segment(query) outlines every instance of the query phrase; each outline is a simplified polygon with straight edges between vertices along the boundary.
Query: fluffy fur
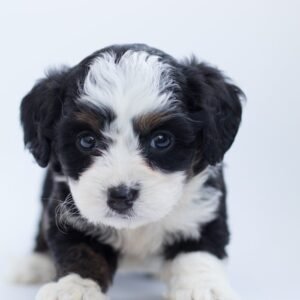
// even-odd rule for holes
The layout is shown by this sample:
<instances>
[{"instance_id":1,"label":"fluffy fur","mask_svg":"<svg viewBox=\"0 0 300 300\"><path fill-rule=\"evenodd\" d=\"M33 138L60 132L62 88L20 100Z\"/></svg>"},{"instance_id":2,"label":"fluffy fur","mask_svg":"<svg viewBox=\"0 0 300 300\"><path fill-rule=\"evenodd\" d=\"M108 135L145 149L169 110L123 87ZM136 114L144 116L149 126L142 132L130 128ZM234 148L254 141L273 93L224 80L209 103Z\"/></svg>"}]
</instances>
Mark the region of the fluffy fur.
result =
<instances>
[{"instance_id":1,"label":"fluffy fur","mask_svg":"<svg viewBox=\"0 0 300 300\"><path fill-rule=\"evenodd\" d=\"M167 299L187 299L200 300L204 299L211 300L219 299L230 300L238 299L237 297L228 284L224 267L220 261L210 254L206 253L197 253L181 254L171 262L173 263L165 265L164 276L168 286L168 290Z\"/></svg>"},{"instance_id":2,"label":"fluffy fur","mask_svg":"<svg viewBox=\"0 0 300 300\"><path fill-rule=\"evenodd\" d=\"M84 279L75 274L71 274L62 278L58 282L54 283L49 283L42 287L39 291L36 297L36 300L53 299L61 299L84 300L107 300L108 298L102 293L100 288L97 283L89 279Z\"/></svg>"},{"instance_id":3,"label":"fluffy fur","mask_svg":"<svg viewBox=\"0 0 300 300\"><path fill-rule=\"evenodd\" d=\"M47 77L39 81L22 101L21 114L25 143L40 165L48 168L42 197L43 211L36 243L35 252L41 254L49 252L55 264L58 282L47 285L39 292L37 299L63 299L65 294L72 292L81 299L105 299L104 295L111 284L118 265L130 261L140 265L147 261L156 261L158 267L168 265L171 275L167 277L169 289L168 299L235 299L221 270L221 260L226 257L226 246L229 240L226 209L226 193L222 169L223 156L230 147L237 133L241 118L241 90L230 82L220 71L194 59L181 62L159 50L140 44L111 46L96 52L72 68L64 68L50 72Z\"/></svg>"},{"instance_id":4,"label":"fluffy fur","mask_svg":"<svg viewBox=\"0 0 300 300\"><path fill-rule=\"evenodd\" d=\"M37 252L27 256L16 262L13 272L12 271L10 280L17 283L26 284L46 283L55 279L56 272L54 264L52 259L46 254Z\"/></svg>"}]
</instances>

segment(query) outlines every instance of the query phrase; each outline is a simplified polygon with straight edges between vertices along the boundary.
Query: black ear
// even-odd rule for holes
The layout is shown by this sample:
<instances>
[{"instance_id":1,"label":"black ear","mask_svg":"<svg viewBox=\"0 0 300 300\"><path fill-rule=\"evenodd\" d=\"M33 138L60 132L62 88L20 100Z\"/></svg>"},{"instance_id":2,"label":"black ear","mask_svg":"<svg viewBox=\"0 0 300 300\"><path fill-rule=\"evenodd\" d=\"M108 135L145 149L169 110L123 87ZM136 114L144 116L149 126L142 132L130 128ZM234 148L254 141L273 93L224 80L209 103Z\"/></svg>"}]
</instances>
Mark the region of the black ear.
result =
<instances>
[{"instance_id":1,"label":"black ear","mask_svg":"<svg viewBox=\"0 0 300 300\"><path fill-rule=\"evenodd\" d=\"M199 127L198 137L200 150L199 151L200 159L204 163L213 165L221 161L225 153L231 146L237 133L240 124L242 111L241 100L244 96L243 92L236 86L231 83L220 71L204 63L198 63L194 58L190 61L185 63L184 70L186 78L186 92L187 98L186 102L192 118Z\"/></svg>"},{"instance_id":2,"label":"black ear","mask_svg":"<svg viewBox=\"0 0 300 300\"><path fill-rule=\"evenodd\" d=\"M67 72L66 68L59 71L52 71L47 74L46 78L40 80L23 99L21 105L21 121L24 131L24 143L33 155L38 163L42 167L47 167L51 154L51 145L53 137L55 124L60 117L62 109L63 98L62 91L62 87L65 76Z\"/></svg>"}]
</instances>

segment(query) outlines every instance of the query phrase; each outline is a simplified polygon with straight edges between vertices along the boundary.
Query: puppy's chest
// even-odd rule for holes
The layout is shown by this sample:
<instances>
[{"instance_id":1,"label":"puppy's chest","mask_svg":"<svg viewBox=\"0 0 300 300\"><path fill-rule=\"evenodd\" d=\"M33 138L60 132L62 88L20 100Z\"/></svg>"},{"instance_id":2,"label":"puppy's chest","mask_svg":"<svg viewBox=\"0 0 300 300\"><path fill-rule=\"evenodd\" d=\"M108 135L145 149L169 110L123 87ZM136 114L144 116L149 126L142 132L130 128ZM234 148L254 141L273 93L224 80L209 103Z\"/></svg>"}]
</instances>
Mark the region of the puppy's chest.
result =
<instances>
[{"instance_id":1,"label":"puppy's chest","mask_svg":"<svg viewBox=\"0 0 300 300\"><path fill-rule=\"evenodd\" d=\"M150 256L154 256L160 253L162 250L166 234L161 227L154 224L135 229L125 229L118 231L116 241L113 246L119 250L124 257L134 257L143 259Z\"/></svg>"}]
</instances>

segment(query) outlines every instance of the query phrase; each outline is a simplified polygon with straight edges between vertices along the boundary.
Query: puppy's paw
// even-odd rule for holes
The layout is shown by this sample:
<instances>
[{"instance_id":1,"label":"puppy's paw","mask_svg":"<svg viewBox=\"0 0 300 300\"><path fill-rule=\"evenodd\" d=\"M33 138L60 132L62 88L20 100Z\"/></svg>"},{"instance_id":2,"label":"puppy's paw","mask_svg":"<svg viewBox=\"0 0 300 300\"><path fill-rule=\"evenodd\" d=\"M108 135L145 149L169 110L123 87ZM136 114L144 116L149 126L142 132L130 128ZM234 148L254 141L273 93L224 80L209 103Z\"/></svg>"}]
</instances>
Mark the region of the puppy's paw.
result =
<instances>
[{"instance_id":1,"label":"puppy's paw","mask_svg":"<svg viewBox=\"0 0 300 300\"><path fill-rule=\"evenodd\" d=\"M29 255L16 262L15 263L13 269L9 275L9 280L14 283L23 284L29 284L44 283L52 281L55 278L56 272L54 264L50 257L46 254L33 253Z\"/></svg>"},{"instance_id":2,"label":"puppy's paw","mask_svg":"<svg viewBox=\"0 0 300 300\"><path fill-rule=\"evenodd\" d=\"M184 254L180 255L176 258L166 267L164 276L167 281L168 287L168 292L166 296L166 300L237 300L238 298L232 289L227 279L222 262L215 257L207 253L201 252L196 252L194 253Z\"/></svg>"},{"instance_id":3,"label":"puppy's paw","mask_svg":"<svg viewBox=\"0 0 300 300\"><path fill-rule=\"evenodd\" d=\"M36 300L109 300L102 292L100 288L97 283L92 280L88 279L84 279L79 276L80 275L72 274L62 278L57 282L47 284L40 289L36 297Z\"/></svg>"}]
</instances>

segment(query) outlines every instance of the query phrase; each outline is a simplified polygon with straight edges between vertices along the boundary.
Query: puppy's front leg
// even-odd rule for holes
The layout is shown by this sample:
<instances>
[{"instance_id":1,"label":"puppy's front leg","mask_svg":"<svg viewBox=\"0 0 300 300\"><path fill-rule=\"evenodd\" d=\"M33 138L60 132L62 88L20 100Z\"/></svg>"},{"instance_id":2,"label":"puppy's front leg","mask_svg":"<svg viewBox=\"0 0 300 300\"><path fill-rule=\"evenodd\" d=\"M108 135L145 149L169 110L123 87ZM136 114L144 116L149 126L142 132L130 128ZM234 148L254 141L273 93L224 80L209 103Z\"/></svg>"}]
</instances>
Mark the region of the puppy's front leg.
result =
<instances>
[{"instance_id":1,"label":"puppy's front leg","mask_svg":"<svg viewBox=\"0 0 300 300\"><path fill-rule=\"evenodd\" d=\"M49 230L48 239L51 253L53 255L57 271L58 281L44 285L39 291L35 300L102 300L107 299L105 293L112 281L117 264L117 254L110 246L99 243L77 231L72 229L65 234L54 228Z\"/></svg>"},{"instance_id":2,"label":"puppy's front leg","mask_svg":"<svg viewBox=\"0 0 300 300\"><path fill-rule=\"evenodd\" d=\"M213 255L206 252L202 252L183 253L178 255L171 261L166 264L163 275L167 282L168 287L167 300L236 300L237 297L231 288L226 276L223 264L223 262Z\"/></svg>"}]
</instances>

